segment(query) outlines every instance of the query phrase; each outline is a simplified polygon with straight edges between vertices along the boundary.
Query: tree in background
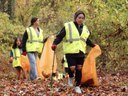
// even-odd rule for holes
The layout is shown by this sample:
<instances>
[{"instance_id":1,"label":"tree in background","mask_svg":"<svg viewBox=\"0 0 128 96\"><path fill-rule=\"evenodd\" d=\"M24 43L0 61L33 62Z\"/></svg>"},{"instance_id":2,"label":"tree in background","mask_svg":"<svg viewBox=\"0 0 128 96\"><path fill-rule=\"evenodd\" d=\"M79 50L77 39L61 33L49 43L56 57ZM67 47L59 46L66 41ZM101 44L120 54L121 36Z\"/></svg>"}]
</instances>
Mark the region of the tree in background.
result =
<instances>
[{"instance_id":1,"label":"tree in background","mask_svg":"<svg viewBox=\"0 0 128 96\"><path fill-rule=\"evenodd\" d=\"M0 12L6 12L7 8L6 6L7 0L0 0Z\"/></svg>"},{"instance_id":2,"label":"tree in background","mask_svg":"<svg viewBox=\"0 0 128 96\"><path fill-rule=\"evenodd\" d=\"M15 0L8 0L8 8L7 13L8 13L10 17L8 18L13 19L14 18L14 14L15 6Z\"/></svg>"}]
</instances>

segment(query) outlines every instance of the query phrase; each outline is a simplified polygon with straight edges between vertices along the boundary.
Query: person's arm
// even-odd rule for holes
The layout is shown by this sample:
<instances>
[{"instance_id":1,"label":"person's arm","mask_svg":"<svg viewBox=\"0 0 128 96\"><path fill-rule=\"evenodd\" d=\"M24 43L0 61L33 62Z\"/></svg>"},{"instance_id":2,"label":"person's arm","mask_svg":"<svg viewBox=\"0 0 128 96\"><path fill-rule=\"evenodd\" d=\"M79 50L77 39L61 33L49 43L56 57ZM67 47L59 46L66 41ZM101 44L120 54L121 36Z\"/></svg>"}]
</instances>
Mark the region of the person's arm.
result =
<instances>
[{"instance_id":1,"label":"person's arm","mask_svg":"<svg viewBox=\"0 0 128 96\"><path fill-rule=\"evenodd\" d=\"M26 44L28 37L27 31L25 31L25 32L22 39L22 48L23 52L26 52Z\"/></svg>"},{"instance_id":2,"label":"person's arm","mask_svg":"<svg viewBox=\"0 0 128 96\"><path fill-rule=\"evenodd\" d=\"M12 63L13 59L13 53L14 52L10 51L10 56L9 63Z\"/></svg>"},{"instance_id":3,"label":"person's arm","mask_svg":"<svg viewBox=\"0 0 128 96\"><path fill-rule=\"evenodd\" d=\"M56 37L56 38L53 43L53 45L57 45L58 44L62 41L66 34L65 27L62 28L62 29Z\"/></svg>"},{"instance_id":4,"label":"person's arm","mask_svg":"<svg viewBox=\"0 0 128 96\"><path fill-rule=\"evenodd\" d=\"M13 57L13 53L11 49L10 53L10 57Z\"/></svg>"},{"instance_id":5,"label":"person's arm","mask_svg":"<svg viewBox=\"0 0 128 96\"><path fill-rule=\"evenodd\" d=\"M86 42L87 45L91 47L95 47L95 44L88 38Z\"/></svg>"}]
</instances>

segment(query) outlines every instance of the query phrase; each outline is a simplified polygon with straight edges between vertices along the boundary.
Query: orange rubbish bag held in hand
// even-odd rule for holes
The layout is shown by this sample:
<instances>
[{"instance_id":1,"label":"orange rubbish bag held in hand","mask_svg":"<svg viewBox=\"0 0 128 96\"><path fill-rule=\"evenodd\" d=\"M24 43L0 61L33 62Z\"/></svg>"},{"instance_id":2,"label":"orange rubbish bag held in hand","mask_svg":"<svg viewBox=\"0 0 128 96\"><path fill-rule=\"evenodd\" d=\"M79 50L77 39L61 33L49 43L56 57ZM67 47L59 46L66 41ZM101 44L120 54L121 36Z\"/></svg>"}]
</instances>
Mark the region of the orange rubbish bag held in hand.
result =
<instances>
[{"instance_id":1,"label":"orange rubbish bag held in hand","mask_svg":"<svg viewBox=\"0 0 128 96\"><path fill-rule=\"evenodd\" d=\"M30 65L29 60L27 54L26 56L22 55L21 56L20 58L22 67L26 74L28 72L29 74L30 70ZM44 77L41 72L41 70L39 66L40 61L38 57L37 58L37 59L36 63L37 61L36 65L38 77L41 77L41 79L44 79Z\"/></svg>"},{"instance_id":2,"label":"orange rubbish bag held in hand","mask_svg":"<svg viewBox=\"0 0 128 96\"><path fill-rule=\"evenodd\" d=\"M91 49L91 50L87 56L87 57L84 62L82 69L82 73L81 84L89 86L98 86L99 85L97 77L96 68L96 59L100 54L101 56L101 50L99 46L97 44L95 47Z\"/></svg>"},{"instance_id":3,"label":"orange rubbish bag held in hand","mask_svg":"<svg viewBox=\"0 0 128 96\"><path fill-rule=\"evenodd\" d=\"M48 77L52 74L52 69L53 61L54 61L54 64L53 73L56 73L57 65L56 56L56 54L54 58L54 56L54 52L51 48L54 38L53 36L50 36L47 40L44 47L40 60L39 66L41 70L39 71L41 72L43 76L47 78ZM54 60L52 59L56 59Z\"/></svg>"},{"instance_id":4,"label":"orange rubbish bag held in hand","mask_svg":"<svg viewBox=\"0 0 128 96\"><path fill-rule=\"evenodd\" d=\"M22 67L25 72L30 72L30 66L29 61L27 55L26 56L22 55L21 55L20 59Z\"/></svg>"}]
</instances>

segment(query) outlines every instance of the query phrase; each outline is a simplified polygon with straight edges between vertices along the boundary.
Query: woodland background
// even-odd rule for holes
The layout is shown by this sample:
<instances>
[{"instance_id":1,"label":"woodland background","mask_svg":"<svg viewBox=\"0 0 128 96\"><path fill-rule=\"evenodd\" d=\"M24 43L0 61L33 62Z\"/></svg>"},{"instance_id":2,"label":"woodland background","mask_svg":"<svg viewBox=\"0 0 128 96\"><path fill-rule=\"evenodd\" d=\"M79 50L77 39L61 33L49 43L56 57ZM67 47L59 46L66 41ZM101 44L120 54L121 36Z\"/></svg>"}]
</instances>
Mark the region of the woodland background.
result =
<instances>
[{"instance_id":1,"label":"woodland background","mask_svg":"<svg viewBox=\"0 0 128 96\"><path fill-rule=\"evenodd\" d=\"M63 26L63 23L73 20L74 13L78 10L81 10L85 12L86 16L85 24L87 25L89 30L91 33L90 39L95 43L100 45L102 50L102 54L98 60L97 67L109 71L116 71L123 70L123 71L128 69L128 0L0 0L0 45L1 43L0 50L0 55L7 59L9 56L9 50L10 50L15 37L20 36L22 39L22 36L24 32L26 27L30 26L30 21L33 16L36 16L40 18L41 22L41 27L44 31L44 37L46 37L52 34L59 32ZM59 62L62 56L60 50L61 52L62 48L61 43L58 49L58 62Z\"/></svg>"}]
</instances>

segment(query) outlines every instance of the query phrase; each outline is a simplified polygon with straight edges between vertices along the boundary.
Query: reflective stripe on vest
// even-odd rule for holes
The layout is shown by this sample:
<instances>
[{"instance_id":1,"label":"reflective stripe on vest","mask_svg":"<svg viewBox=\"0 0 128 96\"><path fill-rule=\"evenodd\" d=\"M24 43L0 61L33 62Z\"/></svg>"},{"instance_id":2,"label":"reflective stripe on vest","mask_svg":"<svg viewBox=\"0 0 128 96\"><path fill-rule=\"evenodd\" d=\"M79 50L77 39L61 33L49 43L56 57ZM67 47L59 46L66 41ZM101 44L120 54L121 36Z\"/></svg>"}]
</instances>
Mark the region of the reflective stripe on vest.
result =
<instances>
[{"instance_id":1,"label":"reflective stripe on vest","mask_svg":"<svg viewBox=\"0 0 128 96\"><path fill-rule=\"evenodd\" d=\"M72 39L72 30L70 22L68 25L69 29L69 37L70 37L68 41L68 42L72 43L73 40L74 42L74 39Z\"/></svg>"},{"instance_id":2,"label":"reflective stripe on vest","mask_svg":"<svg viewBox=\"0 0 128 96\"><path fill-rule=\"evenodd\" d=\"M81 40L86 43L86 40L83 38L78 39L80 38L75 38L77 39L73 39L65 40L65 42L69 42L72 43L73 41L77 41Z\"/></svg>"},{"instance_id":3,"label":"reflective stripe on vest","mask_svg":"<svg viewBox=\"0 0 128 96\"><path fill-rule=\"evenodd\" d=\"M81 37L80 39L78 38L74 38L73 40L72 35L72 30L71 25L72 24L68 23L69 31L69 37L71 37L67 40L65 40L65 42L69 42L72 43L73 41L77 41L81 40L86 43L86 40L85 39Z\"/></svg>"},{"instance_id":4,"label":"reflective stripe on vest","mask_svg":"<svg viewBox=\"0 0 128 96\"><path fill-rule=\"evenodd\" d=\"M63 40L64 40L63 45L63 49L65 54L70 53L79 53L81 51L84 53L86 53L86 41L88 37L90 34L86 26L84 24L83 29L81 34L79 34L78 30L75 25L74 22L67 22L69 23L65 23L64 27L65 25L65 28L66 34Z\"/></svg>"},{"instance_id":5,"label":"reflective stripe on vest","mask_svg":"<svg viewBox=\"0 0 128 96\"><path fill-rule=\"evenodd\" d=\"M40 28L39 31L40 29L39 35L38 37L33 27L30 27L25 30L27 30L28 38L27 42L26 43L26 48L27 52L36 52L41 53L42 52L43 44L43 36L42 32L43 32Z\"/></svg>"},{"instance_id":6,"label":"reflective stripe on vest","mask_svg":"<svg viewBox=\"0 0 128 96\"><path fill-rule=\"evenodd\" d=\"M12 49L13 57L13 64L12 62L13 66L14 67L21 66L20 60L21 52L20 54L20 49L18 48L14 48L16 49Z\"/></svg>"},{"instance_id":7,"label":"reflective stripe on vest","mask_svg":"<svg viewBox=\"0 0 128 96\"><path fill-rule=\"evenodd\" d=\"M29 26L30 36L30 40L26 41L32 43L32 42L36 42L43 43L43 39L42 41L40 40L33 40L31 28Z\"/></svg>"},{"instance_id":8,"label":"reflective stripe on vest","mask_svg":"<svg viewBox=\"0 0 128 96\"><path fill-rule=\"evenodd\" d=\"M18 48L14 48L16 49L12 49L13 56L13 60L14 59L20 58L21 52L20 54L20 49Z\"/></svg>"},{"instance_id":9,"label":"reflective stripe on vest","mask_svg":"<svg viewBox=\"0 0 128 96\"><path fill-rule=\"evenodd\" d=\"M13 48L14 52L14 55L13 53L14 57L12 58L16 59L21 57L19 55L18 57L15 49L14 50Z\"/></svg>"}]
</instances>

